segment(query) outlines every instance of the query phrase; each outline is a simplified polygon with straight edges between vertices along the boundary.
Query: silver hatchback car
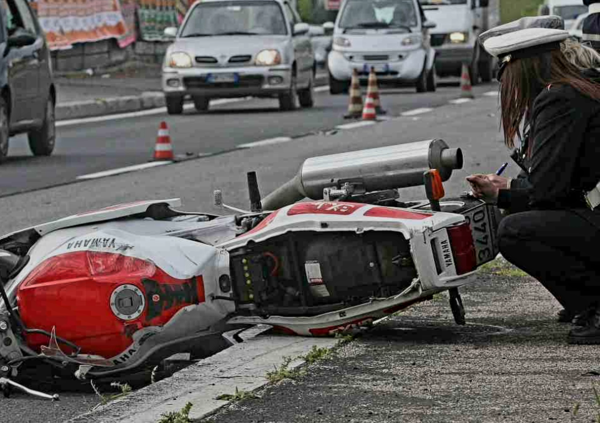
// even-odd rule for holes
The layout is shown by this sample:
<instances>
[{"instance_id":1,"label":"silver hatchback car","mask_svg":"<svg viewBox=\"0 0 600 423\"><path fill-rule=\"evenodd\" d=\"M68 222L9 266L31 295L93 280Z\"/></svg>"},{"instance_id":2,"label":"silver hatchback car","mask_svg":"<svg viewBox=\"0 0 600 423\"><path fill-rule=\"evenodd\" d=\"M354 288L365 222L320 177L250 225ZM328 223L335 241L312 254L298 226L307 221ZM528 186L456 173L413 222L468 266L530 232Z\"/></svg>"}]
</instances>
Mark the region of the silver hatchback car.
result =
<instances>
[{"instance_id":1,"label":"silver hatchback car","mask_svg":"<svg viewBox=\"0 0 600 423\"><path fill-rule=\"evenodd\" d=\"M183 103L186 96L191 96L197 111L207 111L211 99L245 97L278 98L281 110L293 110L299 106L312 108L316 66L307 24L301 22L299 15L288 0L204 0L194 4L187 14L180 28L166 28L165 35L177 37L165 54L162 83L169 115L183 112Z\"/></svg>"}]
</instances>

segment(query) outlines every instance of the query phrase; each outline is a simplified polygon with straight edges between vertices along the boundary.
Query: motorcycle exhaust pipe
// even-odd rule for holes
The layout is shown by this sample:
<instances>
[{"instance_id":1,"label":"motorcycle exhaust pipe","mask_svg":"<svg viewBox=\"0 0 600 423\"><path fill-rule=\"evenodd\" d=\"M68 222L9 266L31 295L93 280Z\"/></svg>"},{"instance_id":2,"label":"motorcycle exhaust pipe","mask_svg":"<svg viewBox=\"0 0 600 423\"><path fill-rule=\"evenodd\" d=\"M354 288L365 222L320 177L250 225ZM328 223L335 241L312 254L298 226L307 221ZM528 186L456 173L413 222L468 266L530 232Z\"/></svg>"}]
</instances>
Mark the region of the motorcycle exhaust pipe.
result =
<instances>
[{"instance_id":1,"label":"motorcycle exhaust pipe","mask_svg":"<svg viewBox=\"0 0 600 423\"><path fill-rule=\"evenodd\" d=\"M323 199L323 189L328 188L340 188L346 183L359 184L368 192L410 187L423 185L423 172L436 168L445 182L452 176L452 170L463 168L463 154L459 148L451 148L441 139L425 141L310 158L305 161L295 177L263 199L262 204L264 210L276 210L306 198L317 200Z\"/></svg>"}]
</instances>

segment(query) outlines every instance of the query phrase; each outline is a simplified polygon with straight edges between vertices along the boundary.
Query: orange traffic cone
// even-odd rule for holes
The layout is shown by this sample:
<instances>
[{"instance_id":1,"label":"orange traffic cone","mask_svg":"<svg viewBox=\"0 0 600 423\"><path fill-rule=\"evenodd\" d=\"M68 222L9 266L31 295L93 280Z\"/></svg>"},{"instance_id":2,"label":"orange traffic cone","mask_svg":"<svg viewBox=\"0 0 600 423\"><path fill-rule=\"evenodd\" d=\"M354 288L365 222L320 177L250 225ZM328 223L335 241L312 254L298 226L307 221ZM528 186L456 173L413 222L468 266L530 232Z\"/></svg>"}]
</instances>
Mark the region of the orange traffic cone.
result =
<instances>
[{"instance_id":1,"label":"orange traffic cone","mask_svg":"<svg viewBox=\"0 0 600 423\"><path fill-rule=\"evenodd\" d=\"M462 65L461 88L461 98L466 98L473 99L474 95L472 91L472 87L470 77L468 66L465 64Z\"/></svg>"},{"instance_id":2,"label":"orange traffic cone","mask_svg":"<svg viewBox=\"0 0 600 423\"><path fill-rule=\"evenodd\" d=\"M377 79L374 67L371 67L371 70L369 74L368 83L367 95L371 93L374 103L375 110L377 115L386 114L386 111L382 109L381 105L379 92Z\"/></svg>"},{"instance_id":3,"label":"orange traffic cone","mask_svg":"<svg viewBox=\"0 0 600 423\"><path fill-rule=\"evenodd\" d=\"M348 110L348 112L343 118L350 119L359 118L362 116L363 108L362 93L361 95L360 83L357 70L354 68L351 82L350 95Z\"/></svg>"},{"instance_id":4,"label":"orange traffic cone","mask_svg":"<svg viewBox=\"0 0 600 423\"><path fill-rule=\"evenodd\" d=\"M154 160L161 161L169 160L173 160L174 158L169 132L167 124L163 121L160 125L156 142L155 147L154 156Z\"/></svg>"},{"instance_id":5,"label":"orange traffic cone","mask_svg":"<svg viewBox=\"0 0 600 423\"><path fill-rule=\"evenodd\" d=\"M374 101L374 97L373 99L372 93L368 93L366 99L362 115L362 119L366 121L369 120L376 120L377 116Z\"/></svg>"}]
</instances>

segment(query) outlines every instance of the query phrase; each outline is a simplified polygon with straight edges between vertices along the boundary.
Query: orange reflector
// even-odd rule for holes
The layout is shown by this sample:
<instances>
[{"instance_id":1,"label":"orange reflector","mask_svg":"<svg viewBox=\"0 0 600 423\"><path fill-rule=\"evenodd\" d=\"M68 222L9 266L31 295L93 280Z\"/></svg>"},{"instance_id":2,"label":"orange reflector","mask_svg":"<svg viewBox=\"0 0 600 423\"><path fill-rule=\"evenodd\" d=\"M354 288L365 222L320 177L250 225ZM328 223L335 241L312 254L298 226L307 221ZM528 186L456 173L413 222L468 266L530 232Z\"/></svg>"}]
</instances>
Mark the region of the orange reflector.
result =
<instances>
[{"instance_id":1,"label":"orange reflector","mask_svg":"<svg viewBox=\"0 0 600 423\"><path fill-rule=\"evenodd\" d=\"M430 201L432 200L436 201L442 199L445 195L445 193L441 176L437 169L433 169L425 173L426 187L427 193Z\"/></svg>"}]
</instances>

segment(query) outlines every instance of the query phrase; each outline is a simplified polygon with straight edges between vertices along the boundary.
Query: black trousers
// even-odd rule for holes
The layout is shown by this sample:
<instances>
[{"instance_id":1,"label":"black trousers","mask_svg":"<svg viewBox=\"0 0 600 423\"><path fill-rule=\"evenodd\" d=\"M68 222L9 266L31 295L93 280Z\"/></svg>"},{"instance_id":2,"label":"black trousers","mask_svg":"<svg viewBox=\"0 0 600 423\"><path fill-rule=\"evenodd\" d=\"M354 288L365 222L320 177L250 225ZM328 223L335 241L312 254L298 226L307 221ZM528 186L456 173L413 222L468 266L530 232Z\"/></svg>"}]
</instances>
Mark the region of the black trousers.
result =
<instances>
[{"instance_id":1,"label":"black trousers","mask_svg":"<svg viewBox=\"0 0 600 423\"><path fill-rule=\"evenodd\" d=\"M513 214L504 218L499 227L498 236L500 252L510 262L538 280L566 309L576 312L600 303L600 229L593 222L574 211L563 210L531 211Z\"/></svg>"}]
</instances>

